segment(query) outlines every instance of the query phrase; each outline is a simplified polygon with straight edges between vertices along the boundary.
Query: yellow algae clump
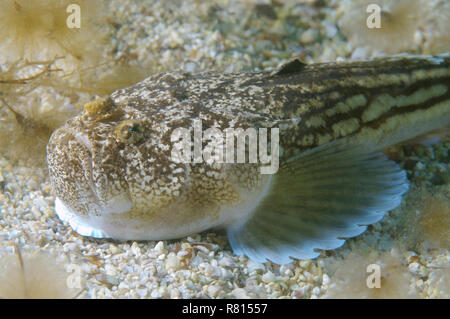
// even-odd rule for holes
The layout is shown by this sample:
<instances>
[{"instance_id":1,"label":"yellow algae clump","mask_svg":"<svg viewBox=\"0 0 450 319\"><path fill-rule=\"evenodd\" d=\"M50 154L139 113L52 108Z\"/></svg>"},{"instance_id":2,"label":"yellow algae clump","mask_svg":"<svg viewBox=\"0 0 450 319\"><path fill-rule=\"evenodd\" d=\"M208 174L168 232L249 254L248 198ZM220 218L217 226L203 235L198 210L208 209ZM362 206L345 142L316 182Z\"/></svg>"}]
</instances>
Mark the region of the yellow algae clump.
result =
<instances>
[{"instance_id":1,"label":"yellow algae clump","mask_svg":"<svg viewBox=\"0 0 450 319\"><path fill-rule=\"evenodd\" d=\"M1 256L0 263L0 298L11 298L18 299L28 298L32 299L49 298L53 299L74 298L78 296L81 292L81 285L76 278L69 278L71 272L66 271L63 265L57 262L55 258L47 253L41 252L37 252L21 253L18 249L15 254L10 254L5 256Z\"/></svg>"},{"instance_id":2,"label":"yellow algae clump","mask_svg":"<svg viewBox=\"0 0 450 319\"><path fill-rule=\"evenodd\" d=\"M54 66L52 61L35 62L17 61L4 69L0 69L0 137L0 151L4 154L13 159L21 158L30 160L37 164L45 164L45 147L51 132L68 118L74 115L76 110L72 110L65 108L58 108L66 97L62 96L35 94L35 90L44 82L48 80L51 73L59 71Z\"/></svg>"},{"instance_id":3,"label":"yellow algae clump","mask_svg":"<svg viewBox=\"0 0 450 319\"><path fill-rule=\"evenodd\" d=\"M148 74L145 67L133 64L133 55L124 53L114 58L112 44L108 37L112 30L112 24L107 21L108 8L106 1L74 0L1 0L0 5L0 136L0 152L12 159L25 159L37 164L45 164L45 148L51 132L77 113L83 104L97 96L107 95L115 90L132 84L141 80Z\"/></svg>"},{"instance_id":4,"label":"yellow algae clump","mask_svg":"<svg viewBox=\"0 0 450 319\"><path fill-rule=\"evenodd\" d=\"M422 191L422 199L420 207L420 219L419 224L421 236L434 248L450 248L450 191L447 186L446 194L439 192L435 195L432 194L426 191Z\"/></svg>"},{"instance_id":5,"label":"yellow algae clump","mask_svg":"<svg viewBox=\"0 0 450 319\"><path fill-rule=\"evenodd\" d=\"M429 16L429 21L426 26L424 31L425 53L431 53L450 52L450 33L447 31L450 30L450 20L449 16L450 8L450 2L447 0L432 0L435 4L434 8Z\"/></svg>"},{"instance_id":6,"label":"yellow algae clump","mask_svg":"<svg viewBox=\"0 0 450 319\"><path fill-rule=\"evenodd\" d=\"M428 0L345 0L340 2L340 11L341 17L338 23L341 30L348 38L354 47L365 47L369 52L393 54L411 50L415 50L418 46L416 39L416 34L426 23L430 5Z\"/></svg>"},{"instance_id":7,"label":"yellow algae clump","mask_svg":"<svg viewBox=\"0 0 450 319\"><path fill-rule=\"evenodd\" d=\"M389 252L384 252L377 255L374 253L370 255L354 254L349 255L345 259L334 262L329 268L331 268L329 289L326 298L359 298L363 299L400 298L408 298L412 297L409 293L409 287L411 276L407 267L402 261L397 252L393 251ZM377 283L376 276L379 269L379 280Z\"/></svg>"},{"instance_id":8,"label":"yellow algae clump","mask_svg":"<svg viewBox=\"0 0 450 319\"><path fill-rule=\"evenodd\" d=\"M53 59L57 57L65 57L64 62L74 63L81 62L85 64L89 60L89 64L98 63L102 56L102 46L105 42L107 33L104 27L102 1L75 0L1 0L0 5L0 51L3 58L3 63L14 61L19 57L32 61Z\"/></svg>"}]
</instances>

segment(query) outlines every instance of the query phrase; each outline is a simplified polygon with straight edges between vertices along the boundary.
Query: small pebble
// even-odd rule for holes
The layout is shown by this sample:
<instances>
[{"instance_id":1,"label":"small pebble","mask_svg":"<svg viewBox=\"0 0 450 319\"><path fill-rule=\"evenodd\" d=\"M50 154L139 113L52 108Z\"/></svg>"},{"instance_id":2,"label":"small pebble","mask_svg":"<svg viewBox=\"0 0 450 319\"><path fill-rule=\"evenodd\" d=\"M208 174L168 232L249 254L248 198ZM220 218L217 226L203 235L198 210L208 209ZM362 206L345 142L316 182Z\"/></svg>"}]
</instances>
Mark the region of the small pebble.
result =
<instances>
[{"instance_id":1,"label":"small pebble","mask_svg":"<svg viewBox=\"0 0 450 319\"><path fill-rule=\"evenodd\" d=\"M175 255L172 253L170 253L167 258L166 264L165 268L169 270L170 269L175 270L179 268L181 263L180 262L179 257Z\"/></svg>"},{"instance_id":2,"label":"small pebble","mask_svg":"<svg viewBox=\"0 0 450 319\"><path fill-rule=\"evenodd\" d=\"M276 279L275 275L271 272L270 271L266 273L261 277L263 278L261 278L263 282L267 283L274 282Z\"/></svg>"},{"instance_id":3,"label":"small pebble","mask_svg":"<svg viewBox=\"0 0 450 319\"><path fill-rule=\"evenodd\" d=\"M301 36L300 41L303 44L310 44L319 40L320 36L320 31L316 29L309 29L304 32L303 32Z\"/></svg>"},{"instance_id":4,"label":"small pebble","mask_svg":"<svg viewBox=\"0 0 450 319\"><path fill-rule=\"evenodd\" d=\"M161 241L160 241L155 245L154 250L158 252L164 252L164 243Z\"/></svg>"}]
</instances>

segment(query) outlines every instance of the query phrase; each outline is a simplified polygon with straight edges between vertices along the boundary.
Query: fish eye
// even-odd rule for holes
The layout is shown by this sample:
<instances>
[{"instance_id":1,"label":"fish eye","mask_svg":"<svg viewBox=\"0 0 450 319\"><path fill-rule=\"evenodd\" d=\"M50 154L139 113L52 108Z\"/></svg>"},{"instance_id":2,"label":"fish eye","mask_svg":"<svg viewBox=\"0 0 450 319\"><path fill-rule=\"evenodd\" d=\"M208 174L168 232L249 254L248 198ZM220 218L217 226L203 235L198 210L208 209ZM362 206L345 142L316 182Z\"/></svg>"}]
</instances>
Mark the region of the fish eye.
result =
<instances>
[{"instance_id":1,"label":"fish eye","mask_svg":"<svg viewBox=\"0 0 450 319\"><path fill-rule=\"evenodd\" d=\"M145 131L143 126L140 122L132 120L127 120L120 123L115 129L115 137L118 142L126 144L136 144L140 142L144 139L145 135Z\"/></svg>"},{"instance_id":2,"label":"fish eye","mask_svg":"<svg viewBox=\"0 0 450 319\"><path fill-rule=\"evenodd\" d=\"M127 131L132 132L140 132L141 130L140 126L136 124L135 124L127 129L129 130Z\"/></svg>"}]
</instances>

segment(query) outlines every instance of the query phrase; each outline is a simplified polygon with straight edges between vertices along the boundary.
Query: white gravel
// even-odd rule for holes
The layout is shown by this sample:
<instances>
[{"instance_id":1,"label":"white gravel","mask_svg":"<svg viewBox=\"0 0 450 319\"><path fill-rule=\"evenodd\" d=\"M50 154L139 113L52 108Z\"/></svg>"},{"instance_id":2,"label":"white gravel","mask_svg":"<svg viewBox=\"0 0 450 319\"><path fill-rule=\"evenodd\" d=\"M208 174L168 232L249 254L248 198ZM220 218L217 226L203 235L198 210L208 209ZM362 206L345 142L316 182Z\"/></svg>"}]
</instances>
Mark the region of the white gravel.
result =
<instances>
[{"instance_id":1,"label":"white gravel","mask_svg":"<svg viewBox=\"0 0 450 319\"><path fill-rule=\"evenodd\" d=\"M418 156L418 162L424 166L422 175L414 168L409 175L418 186L410 191L400 207L373 226L363 235L348 241L342 248L325 254L314 260L298 261L282 266L271 263L260 264L233 254L225 234L209 232L174 241L120 242L80 237L56 217L46 167L36 167L25 161L14 161L0 154L0 246L10 248L16 243L24 251L44 250L55 256L63 256L67 264L78 265L82 280L82 294L78 297L89 298L320 298L329 296L338 279L352 282L352 278L333 277L340 265L353 254L363 256L369 251L380 256L394 249L398 250L398 266L409 274L410 285L403 295L424 298L449 298L449 247L428 247L421 238L420 232L406 218L418 213L416 197L421 193L416 189L425 186L443 194L449 183L438 186L432 184L437 164L448 173L448 161L440 160L425 152ZM180 68L190 72L207 70L238 71L272 68L294 57L299 57L309 62L331 61L365 57L368 53L362 48L352 48L336 26L338 1L330 1L330 7L314 6L315 1L277 1L274 7L254 6L260 1L143 1L111 0L110 13L115 29L112 45L119 53L126 51L151 72ZM346 298L346 291L334 290L334 296ZM449 143L442 142L435 149L448 149ZM6 249L3 254L12 250Z\"/></svg>"}]
</instances>

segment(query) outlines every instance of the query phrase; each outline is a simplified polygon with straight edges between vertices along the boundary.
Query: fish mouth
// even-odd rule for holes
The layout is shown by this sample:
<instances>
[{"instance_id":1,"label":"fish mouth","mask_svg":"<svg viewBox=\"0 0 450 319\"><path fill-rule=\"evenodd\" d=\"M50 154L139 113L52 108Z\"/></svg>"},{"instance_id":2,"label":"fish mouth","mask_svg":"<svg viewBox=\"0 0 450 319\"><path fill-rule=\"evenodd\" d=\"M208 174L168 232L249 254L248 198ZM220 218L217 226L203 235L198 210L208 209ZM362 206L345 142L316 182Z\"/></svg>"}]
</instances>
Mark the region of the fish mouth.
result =
<instances>
[{"instance_id":1,"label":"fish mouth","mask_svg":"<svg viewBox=\"0 0 450 319\"><path fill-rule=\"evenodd\" d=\"M82 163L86 185L89 187L89 193L91 200L91 209L101 216L106 216L109 214L119 214L127 212L132 209L133 205L126 192L121 193L114 196L105 195L109 192L105 191L108 187L107 178L102 181L106 181L106 185L103 185L101 191L96 184L94 177L95 160L94 159L94 148L87 134L77 131L72 131L74 140L84 147L89 155L87 158L82 159Z\"/></svg>"},{"instance_id":2,"label":"fish mouth","mask_svg":"<svg viewBox=\"0 0 450 319\"><path fill-rule=\"evenodd\" d=\"M81 235L99 238L109 237L110 228L108 221L111 215L125 213L133 209L133 204L126 190L122 192L113 194L108 191L108 182L96 167L94 143L85 132L66 126L55 131L51 137L47 149L47 157L50 179L55 197L55 207L56 215L63 221L68 222L72 229ZM100 176L101 180L97 182L96 177Z\"/></svg>"},{"instance_id":3,"label":"fish mouth","mask_svg":"<svg viewBox=\"0 0 450 319\"><path fill-rule=\"evenodd\" d=\"M82 215L92 215L101 216L107 214L118 214L126 212L132 209L133 205L126 191L113 195L108 192L108 182L104 175L98 173L96 169L95 158L95 150L92 142L87 134L76 129L67 127L56 131L49 142L48 153L49 171L56 194L60 201L75 214ZM100 182L95 179L101 178Z\"/></svg>"},{"instance_id":4,"label":"fish mouth","mask_svg":"<svg viewBox=\"0 0 450 319\"><path fill-rule=\"evenodd\" d=\"M97 202L101 202L99 195L95 186L94 187L93 170L93 149L92 144L88 138L87 134L77 131L73 130L69 130L69 135L72 135L74 140L84 147L89 157L81 159L80 158L84 173L85 181L90 190L90 194L93 199Z\"/></svg>"}]
</instances>

